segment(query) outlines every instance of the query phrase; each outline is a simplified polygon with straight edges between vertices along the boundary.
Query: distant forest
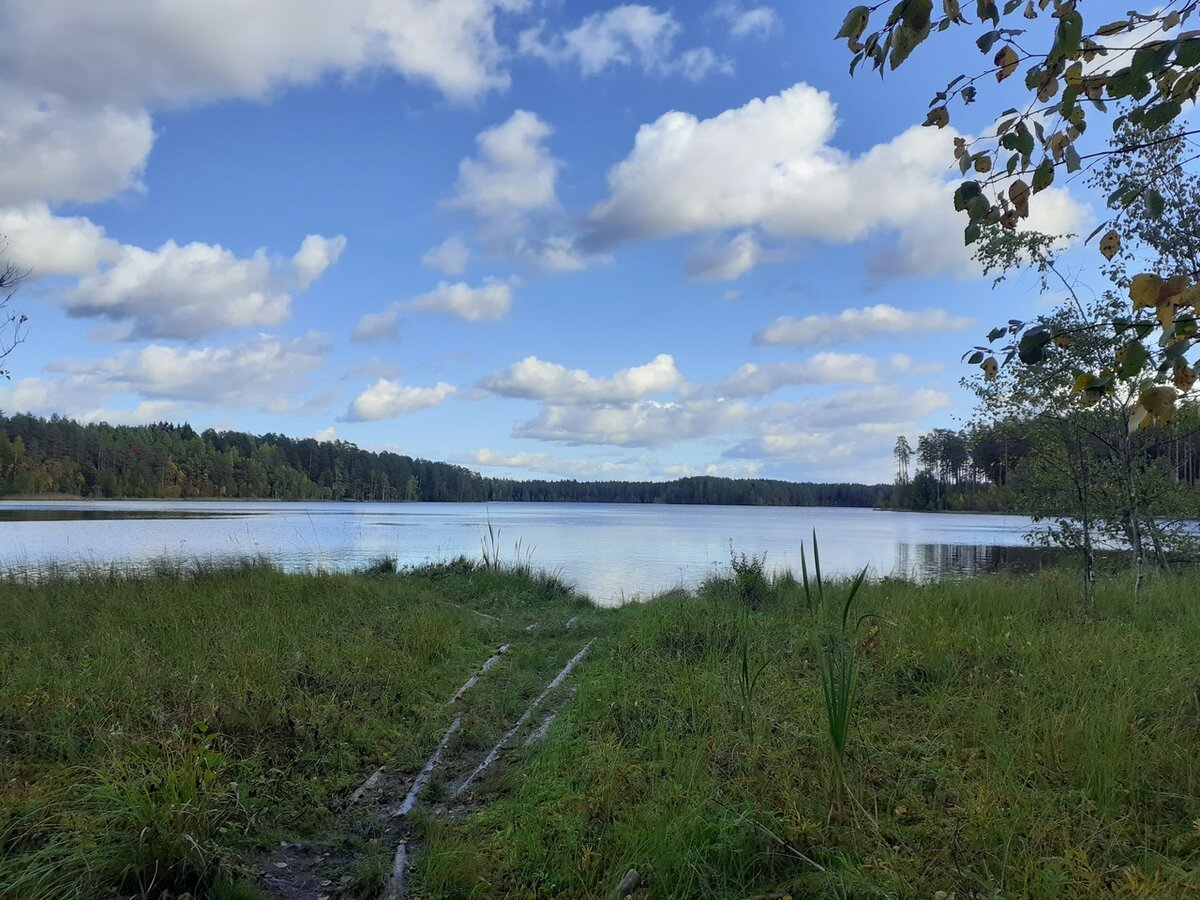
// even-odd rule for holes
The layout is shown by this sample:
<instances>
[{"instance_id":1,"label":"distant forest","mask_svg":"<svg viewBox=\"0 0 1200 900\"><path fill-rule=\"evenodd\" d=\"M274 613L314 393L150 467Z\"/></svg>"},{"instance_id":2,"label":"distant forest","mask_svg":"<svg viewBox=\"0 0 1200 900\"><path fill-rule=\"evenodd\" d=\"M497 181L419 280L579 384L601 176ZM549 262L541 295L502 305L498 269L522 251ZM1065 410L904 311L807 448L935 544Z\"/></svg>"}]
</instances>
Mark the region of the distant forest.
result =
<instances>
[{"instance_id":1,"label":"distant forest","mask_svg":"<svg viewBox=\"0 0 1200 900\"><path fill-rule=\"evenodd\" d=\"M191 426L162 423L140 426L83 425L67 418L0 414L0 496L64 495L91 498L211 498L287 500L617 502L646 503L869 507L889 504L892 485L794 483L776 480L691 477L668 482L510 480L485 477L462 466L413 458L389 452L370 452L344 441L320 442L312 438L296 439L276 434L256 435L211 429L198 433Z\"/></svg>"}]
</instances>

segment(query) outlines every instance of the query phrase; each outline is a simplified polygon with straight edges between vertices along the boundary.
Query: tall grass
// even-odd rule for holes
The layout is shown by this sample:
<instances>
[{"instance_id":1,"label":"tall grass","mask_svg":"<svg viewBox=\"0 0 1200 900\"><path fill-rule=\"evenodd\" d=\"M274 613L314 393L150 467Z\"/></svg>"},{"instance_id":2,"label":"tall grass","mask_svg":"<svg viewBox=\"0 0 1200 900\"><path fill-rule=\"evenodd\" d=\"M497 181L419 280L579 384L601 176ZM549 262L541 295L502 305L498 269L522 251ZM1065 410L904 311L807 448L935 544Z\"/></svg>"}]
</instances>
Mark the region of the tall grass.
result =
<instances>
[{"instance_id":1,"label":"tall grass","mask_svg":"<svg viewBox=\"0 0 1200 900\"><path fill-rule=\"evenodd\" d=\"M820 677L828 740L835 772L835 795L840 809L846 788L844 763L847 744L855 710L859 677L857 636L860 626L872 616L859 617L852 629L850 622L853 605L864 583L868 571L865 567L850 583L840 607L840 615L834 627L829 626L830 602L826 599L824 580L822 576L817 536L814 531L812 542L815 580L810 583L805 546L801 543L802 582L807 606L817 617L813 627L814 648Z\"/></svg>"}]
</instances>

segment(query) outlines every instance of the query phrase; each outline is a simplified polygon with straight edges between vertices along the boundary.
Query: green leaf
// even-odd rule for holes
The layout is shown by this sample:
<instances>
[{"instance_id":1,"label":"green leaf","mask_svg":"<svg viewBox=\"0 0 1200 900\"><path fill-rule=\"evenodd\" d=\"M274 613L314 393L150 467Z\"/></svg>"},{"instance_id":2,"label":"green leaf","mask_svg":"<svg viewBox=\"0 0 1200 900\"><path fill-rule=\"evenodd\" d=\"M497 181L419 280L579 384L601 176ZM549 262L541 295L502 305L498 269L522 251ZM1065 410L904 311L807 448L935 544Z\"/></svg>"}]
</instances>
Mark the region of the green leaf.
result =
<instances>
[{"instance_id":1,"label":"green leaf","mask_svg":"<svg viewBox=\"0 0 1200 900\"><path fill-rule=\"evenodd\" d=\"M1182 113L1182 107L1180 103L1173 101L1167 101L1151 107L1145 111L1139 124L1148 131L1154 131L1168 124Z\"/></svg>"},{"instance_id":2,"label":"green leaf","mask_svg":"<svg viewBox=\"0 0 1200 900\"><path fill-rule=\"evenodd\" d=\"M968 364L973 365L981 364L985 356L984 352L977 351L972 354L968 360Z\"/></svg>"},{"instance_id":3,"label":"green leaf","mask_svg":"<svg viewBox=\"0 0 1200 900\"><path fill-rule=\"evenodd\" d=\"M1004 336L1007 332L1007 328L1003 327L998 327L992 329L988 334L988 341L993 342Z\"/></svg>"},{"instance_id":4,"label":"green leaf","mask_svg":"<svg viewBox=\"0 0 1200 900\"><path fill-rule=\"evenodd\" d=\"M965 245L970 245L976 242L981 237L982 229L978 223L973 222L964 229L964 241Z\"/></svg>"},{"instance_id":5,"label":"green leaf","mask_svg":"<svg viewBox=\"0 0 1200 900\"><path fill-rule=\"evenodd\" d=\"M1177 41L1154 41L1140 46L1134 53L1131 63L1131 67L1134 73L1140 76L1147 75L1154 76L1158 74L1166 64L1177 44Z\"/></svg>"},{"instance_id":6,"label":"green leaf","mask_svg":"<svg viewBox=\"0 0 1200 900\"><path fill-rule=\"evenodd\" d=\"M1080 157L1073 144L1069 144L1064 151L1064 157L1068 173L1078 171L1082 166Z\"/></svg>"},{"instance_id":7,"label":"green leaf","mask_svg":"<svg viewBox=\"0 0 1200 900\"><path fill-rule=\"evenodd\" d=\"M1032 177L1031 188L1032 193L1037 193L1051 185L1054 179L1054 166L1052 161L1048 157L1043 159L1034 172Z\"/></svg>"},{"instance_id":8,"label":"green leaf","mask_svg":"<svg viewBox=\"0 0 1200 900\"><path fill-rule=\"evenodd\" d=\"M902 19L907 27L918 33L926 30L929 26L932 13L932 0L909 0L904 5L904 10L902 14Z\"/></svg>"},{"instance_id":9,"label":"green leaf","mask_svg":"<svg viewBox=\"0 0 1200 900\"><path fill-rule=\"evenodd\" d=\"M1133 341L1125 345L1120 366L1117 373L1120 378L1127 379L1134 377L1142 371L1149 357L1148 351L1140 341Z\"/></svg>"},{"instance_id":10,"label":"green leaf","mask_svg":"<svg viewBox=\"0 0 1200 900\"><path fill-rule=\"evenodd\" d=\"M847 14L839 31L835 37L839 39L844 38L855 41L864 31L870 16L870 9L866 6L858 6L851 9Z\"/></svg>"},{"instance_id":11,"label":"green leaf","mask_svg":"<svg viewBox=\"0 0 1200 900\"><path fill-rule=\"evenodd\" d=\"M956 190L954 196L954 206L955 210L961 212L966 210L969 202L975 198L982 196L982 188L980 184L973 180L969 180L962 183Z\"/></svg>"},{"instance_id":12,"label":"green leaf","mask_svg":"<svg viewBox=\"0 0 1200 900\"><path fill-rule=\"evenodd\" d=\"M1176 50L1176 56L1175 61L1178 66L1185 68L1190 68L1200 65L1200 39L1194 39L1185 41L1179 43Z\"/></svg>"},{"instance_id":13,"label":"green leaf","mask_svg":"<svg viewBox=\"0 0 1200 900\"><path fill-rule=\"evenodd\" d=\"M1153 218L1157 219L1161 217L1164 211L1165 203L1163 196L1157 189L1152 188L1148 188L1143 195L1148 214Z\"/></svg>"},{"instance_id":14,"label":"green leaf","mask_svg":"<svg viewBox=\"0 0 1200 900\"><path fill-rule=\"evenodd\" d=\"M1141 90L1143 84L1148 88L1149 83L1145 76L1135 73L1132 68L1127 67L1113 72L1108 79L1106 87L1110 98L1117 99L1134 95Z\"/></svg>"},{"instance_id":15,"label":"green leaf","mask_svg":"<svg viewBox=\"0 0 1200 900\"><path fill-rule=\"evenodd\" d=\"M983 34L977 39L976 43L982 53L987 54L998 40L1002 37L998 30L993 30Z\"/></svg>"},{"instance_id":16,"label":"green leaf","mask_svg":"<svg viewBox=\"0 0 1200 900\"><path fill-rule=\"evenodd\" d=\"M1056 32L1054 45L1050 55L1054 58L1072 58L1079 51L1084 24L1082 15L1076 10L1072 9L1061 17Z\"/></svg>"}]
</instances>

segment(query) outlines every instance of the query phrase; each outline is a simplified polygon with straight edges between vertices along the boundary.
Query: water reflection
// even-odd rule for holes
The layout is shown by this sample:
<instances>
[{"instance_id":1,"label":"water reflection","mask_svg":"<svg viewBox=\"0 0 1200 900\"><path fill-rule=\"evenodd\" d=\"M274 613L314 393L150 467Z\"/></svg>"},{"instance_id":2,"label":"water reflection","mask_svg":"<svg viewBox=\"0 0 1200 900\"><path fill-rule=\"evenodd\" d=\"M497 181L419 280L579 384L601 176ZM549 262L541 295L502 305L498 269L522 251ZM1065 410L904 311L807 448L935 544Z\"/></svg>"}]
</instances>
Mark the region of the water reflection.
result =
<instances>
[{"instance_id":1,"label":"water reflection","mask_svg":"<svg viewBox=\"0 0 1200 900\"><path fill-rule=\"evenodd\" d=\"M922 582L945 577L963 577L1001 572L1020 573L1034 572L1064 560L1061 552L1039 547L1028 546L951 544L943 543L899 543L896 547L896 562L891 576Z\"/></svg>"}]
</instances>

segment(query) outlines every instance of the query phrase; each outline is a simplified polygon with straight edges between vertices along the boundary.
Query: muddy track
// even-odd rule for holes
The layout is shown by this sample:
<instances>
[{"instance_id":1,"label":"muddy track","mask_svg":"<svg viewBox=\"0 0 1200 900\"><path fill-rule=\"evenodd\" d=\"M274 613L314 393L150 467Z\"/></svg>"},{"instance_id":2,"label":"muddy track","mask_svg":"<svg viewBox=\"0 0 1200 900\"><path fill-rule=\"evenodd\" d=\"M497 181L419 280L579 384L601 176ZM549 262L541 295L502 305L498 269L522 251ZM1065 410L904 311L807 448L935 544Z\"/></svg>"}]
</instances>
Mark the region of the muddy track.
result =
<instances>
[{"instance_id":1,"label":"muddy track","mask_svg":"<svg viewBox=\"0 0 1200 900\"><path fill-rule=\"evenodd\" d=\"M509 652L510 644L501 646L471 674L445 705L458 709L424 766L417 772L399 772L390 762L382 765L345 799L334 831L319 841L281 844L265 861L261 870L261 887L278 900L332 900L349 892L361 897L369 886L358 882L352 870L366 847L391 856L390 873L377 896L389 900L404 898L409 865L420 850L419 838L409 816L418 807L435 816L459 816L487 801L479 780L494 767L498 768L512 751L541 739L575 690L564 686L595 640L584 642L486 754L457 745L454 739L470 711L469 694ZM435 777L448 788L441 803L423 805L422 797Z\"/></svg>"}]
</instances>

